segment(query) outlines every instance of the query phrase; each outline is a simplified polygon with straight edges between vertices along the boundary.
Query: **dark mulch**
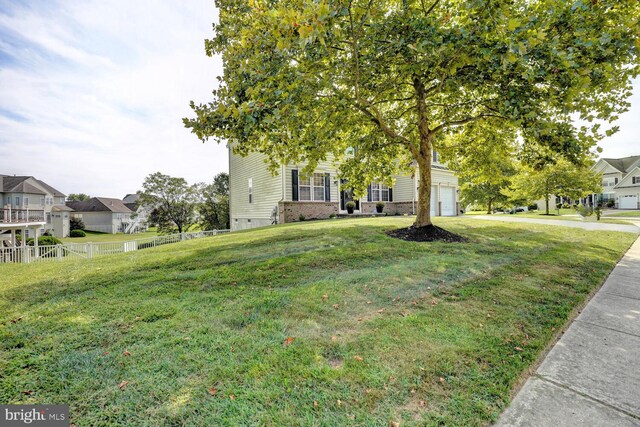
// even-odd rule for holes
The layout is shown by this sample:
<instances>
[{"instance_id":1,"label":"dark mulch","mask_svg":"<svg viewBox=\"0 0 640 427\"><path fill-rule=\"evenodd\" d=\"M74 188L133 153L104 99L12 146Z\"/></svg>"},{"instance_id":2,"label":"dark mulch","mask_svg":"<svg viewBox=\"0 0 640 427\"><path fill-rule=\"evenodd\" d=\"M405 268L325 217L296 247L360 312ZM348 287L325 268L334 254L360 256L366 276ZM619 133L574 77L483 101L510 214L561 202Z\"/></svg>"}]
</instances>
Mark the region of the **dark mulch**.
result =
<instances>
[{"instance_id":1,"label":"dark mulch","mask_svg":"<svg viewBox=\"0 0 640 427\"><path fill-rule=\"evenodd\" d=\"M439 241L453 243L463 243L468 241L466 238L454 233L448 231L434 225L429 225L422 227L416 227L412 226L404 228L388 231L386 234L392 237L408 241L427 242Z\"/></svg>"}]
</instances>

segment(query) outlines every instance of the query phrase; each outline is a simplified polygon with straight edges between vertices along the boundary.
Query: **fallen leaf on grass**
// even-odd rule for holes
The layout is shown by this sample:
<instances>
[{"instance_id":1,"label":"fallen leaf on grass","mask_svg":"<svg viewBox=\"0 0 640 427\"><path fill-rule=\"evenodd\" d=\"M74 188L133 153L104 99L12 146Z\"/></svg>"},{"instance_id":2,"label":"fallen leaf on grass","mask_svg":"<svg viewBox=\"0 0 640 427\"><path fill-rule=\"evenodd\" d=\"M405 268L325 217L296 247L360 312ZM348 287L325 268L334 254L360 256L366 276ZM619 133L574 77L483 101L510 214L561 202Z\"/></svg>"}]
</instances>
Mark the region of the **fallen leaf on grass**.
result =
<instances>
[{"instance_id":1,"label":"fallen leaf on grass","mask_svg":"<svg viewBox=\"0 0 640 427\"><path fill-rule=\"evenodd\" d=\"M385 311L385 308L382 308L380 309L376 312L381 313Z\"/></svg>"},{"instance_id":2,"label":"fallen leaf on grass","mask_svg":"<svg viewBox=\"0 0 640 427\"><path fill-rule=\"evenodd\" d=\"M439 377L439 379L440 383L444 383L445 381L446 380L442 377Z\"/></svg>"},{"instance_id":3,"label":"fallen leaf on grass","mask_svg":"<svg viewBox=\"0 0 640 427\"><path fill-rule=\"evenodd\" d=\"M390 421L390 427L399 427L400 425L400 423L395 421Z\"/></svg>"},{"instance_id":4,"label":"fallen leaf on grass","mask_svg":"<svg viewBox=\"0 0 640 427\"><path fill-rule=\"evenodd\" d=\"M422 407L423 407L427 404L426 403L424 400L420 400L419 402L419 406Z\"/></svg>"},{"instance_id":5,"label":"fallen leaf on grass","mask_svg":"<svg viewBox=\"0 0 640 427\"><path fill-rule=\"evenodd\" d=\"M131 353L127 350L126 349L123 353L124 356L131 356Z\"/></svg>"},{"instance_id":6,"label":"fallen leaf on grass","mask_svg":"<svg viewBox=\"0 0 640 427\"><path fill-rule=\"evenodd\" d=\"M434 298L431 302L431 305L434 306L438 304L436 300Z\"/></svg>"},{"instance_id":7,"label":"fallen leaf on grass","mask_svg":"<svg viewBox=\"0 0 640 427\"><path fill-rule=\"evenodd\" d=\"M339 407L343 406L342 405L342 402L339 398L337 401L338 408Z\"/></svg>"},{"instance_id":8,"label":"fallen leaf on grass","mask_svg":"<svg viewBox=\"0 0 640 427\"><path fill-rule=\"evenodd\" d=\"M120 390L124 390L125 388L129 383L129 381L123 381L117 385Z\"/></svg>"},{"instance_id":9,"label":"fallen leaf on grass","mask_svg":"<svg viewBox=\"0 0 640 427\"><path fill-rule=\"evenodd\" d=\"M360 356L356 355L352 358L355 358L353 359L360 362L363 361L363 358Z\"/></svg>"},{"instance_id":10,"label":"fallen leaf on grass","mask_svg":"<svg viewBox=\"0 0 640 427\"><path fill-rule=\"evenodd\" d=\"M294 337L288 337L284 340L283 345L286 347L292 344L295 339Z\"/></svg>"},{"instance_id":11,"label":"fallen leaf on grass","mask_svg":"<svg viewBox=\"0 0 640 427\"><path fill-rule=\"evenodd\" d=\"M337 335L336 337L335 335L331 337L332 342L333 341L336 341L337 339Z\"/></svg>"},{"instance_id":12,"label":"fallen leaf on grass","mask_svg":"<svg viewBox=\"0 0 640 427\"><path fill-rule=\"evenodd\" d=\"M325 295L322 295L322 300L326 300L328 299L328 295L327 294L323 294Z\"/></svg>"},{"instance_id":13,"label":"fallen leaf on grass","mask_svg":"<svg viewBox=\"0 0 640 427\"><path fill-rule=\"evenodd\" d=\"M216 394L217 390L216 388L212 387L208 390L208 393L212 396L214 396Z\"/></svg>"},{"instance_id":14,"label":"fallen leaf on grass","mask_svg":"<svg viewBox=\"0 0 640 427\"><path fill-rule=\"evenodd\" d=\"M23 319L23 316L20 316L20 317L13 319L10 320L11 323L14 324Z\"/></svg>"},{"instance_id":15,"label":"fallen leaf on grass","mask_svg":"<svg viewBox=\"0 0 640 427\"><path fill-rule=\"evenodd\" d=\"M339 310L339 304L333 304L333 308L337 310L338 308Z\"/></svg>"},{"instance_id":16,"label":"fallen leaf on grass","mask_svg":"<svg viewBox=\"0 0 640 427\"><path fill-rule=\"evenodd\" d=\"M23 393L21 394L27 395L29 396L33 394L33 391L31 390L26 390L21 392Z\"/></svg>"},{"instance_id":17,"label":"fallen leaf on grass","mask_svg":"<svg viewBox=\"0 0 640 427\"><path fill-rule=\"evenodd\" d=\"M313 407L316 408L318 407L318 402L314 400L313 403Z\"/></svg>"},{"instance_id":18,"label":"fallen leaf on grass","mask_svg":"<svg viewBox=\"0 0 640 427\"><path fill-rule=\"evenodd\" d=\"M516 345L515 350L519 351L523 351L524 350L520 347L517 346Z\"/></svg>"},{"instance_id":19,"label":"fallen leaf on grass","mask_svg":"<svg viewBox=\"0 0 640 427\"><path fill-rule=\"evenodd\" d=\"M235 400L236 398L236 396L232 394L230 394L229 397L230 400Z\"/></svg>"}]
</instances>

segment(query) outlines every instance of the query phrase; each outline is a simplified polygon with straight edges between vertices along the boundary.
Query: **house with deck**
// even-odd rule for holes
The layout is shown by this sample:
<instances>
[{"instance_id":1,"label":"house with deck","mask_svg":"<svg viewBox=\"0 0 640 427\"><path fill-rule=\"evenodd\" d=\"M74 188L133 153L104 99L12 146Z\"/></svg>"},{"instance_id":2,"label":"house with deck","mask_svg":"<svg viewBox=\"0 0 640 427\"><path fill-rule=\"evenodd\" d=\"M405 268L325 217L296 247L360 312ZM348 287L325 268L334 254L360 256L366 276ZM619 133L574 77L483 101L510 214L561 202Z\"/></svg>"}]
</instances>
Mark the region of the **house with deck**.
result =
<instances>
[{"instance_id":1,"label":"house with deck","mask_svg":"<svg viewBox=\"0 0 640 427\"><path fill-rule=\"evenodd\" d=\"M601 194L595 194L589 197L591 204L600 203L605 205L610 201L614 201L614 207L621 209L640 209L640 155L621 158L605 158L601 159L594 165L593 169L597 172L602 174L602 185L603 189Z\"/></svg>"},{"instance_id":2,"label":"house with deck","mask_svg":"<svg viewBox=\"0 0 640 427\"><path fill-rule=\"evenodd\" d=\"M126 231L129 224L133 221L131 216L135 213L125 205L122 200L116 198L94 197L85 201L67 201L66 206L74 210L72 216L82 220L86 230L113 234Z\"/></svg>"},{"instance_id":3,"label":"house with deck","mask_svg":"<svg viewBox=\"0 0 640 427\"><path fill-rule=\"evenodd\" d=\"M395 183L392 187L376 182L369 183L367 196L355 200L348 182L340 178L337 165L330 159L319 163L312 175L305 176L301 173L306 163L281 165L278 174L274 175L267 169L265 154L253 153L244 157L234 153L229 148L229 173L231 230L237 230L298 221L302 218L307 219L323 219L347 213L346 204L352 200L355 204L355 214L375 214L378 201L385 204L384 213L391 215L415 214L417 209L418 191L418 174L394 176ZM441 163L435 152L432 169L431 214L435 216L455 216L459 214L458 180L454 173Z\"/></svg>"},{"instance_id":4,"label":"house with deck","mask_svg":"<svg viewBox=\"0 0 640 427\"><path fill-rule=\"evenodd\" d=\"M67 237L69 232L69 213L65 206L66 195L43 181L31 176L0 175L0 247L14 247L17 243L16 235L36 238L48 232L59 238Z\"/></svg>"}]
</instances>

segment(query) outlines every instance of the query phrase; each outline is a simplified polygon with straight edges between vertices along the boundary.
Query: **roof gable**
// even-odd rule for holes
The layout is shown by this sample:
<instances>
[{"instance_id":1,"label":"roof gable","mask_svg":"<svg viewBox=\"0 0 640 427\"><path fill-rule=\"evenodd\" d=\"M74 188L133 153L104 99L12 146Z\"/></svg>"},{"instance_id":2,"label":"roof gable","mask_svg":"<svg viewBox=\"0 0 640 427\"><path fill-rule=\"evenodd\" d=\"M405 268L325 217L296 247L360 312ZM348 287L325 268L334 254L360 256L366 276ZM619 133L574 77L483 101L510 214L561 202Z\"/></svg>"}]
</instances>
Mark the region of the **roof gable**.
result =
<instances>
[{"instance_id":1,"label":"roof gable","mask_svg":"<svg viewBox=\"0 0 640 427\"><path fill-rule=\"evenodd\" d=\"M19 176L1 175L0 180L1 186L0 191L5 192L23 193L40 194L44 195L49 194L53 196L57 196L64 197L65 195L41 180L39 180L32 176Z\"/></svg>"},{"instance_id":2,"label":"roof gable","mask_svg":"<svg viewBox=\"0 0 640 427\"><path fill-rule=\"evenodd\" d=\"M620 182L613 188L616 188L625 187L633 185L638 185L632 183L632 177L635 176L640 176L640 166L636 166L628 172Z\"/></svg>"}]
</instances>

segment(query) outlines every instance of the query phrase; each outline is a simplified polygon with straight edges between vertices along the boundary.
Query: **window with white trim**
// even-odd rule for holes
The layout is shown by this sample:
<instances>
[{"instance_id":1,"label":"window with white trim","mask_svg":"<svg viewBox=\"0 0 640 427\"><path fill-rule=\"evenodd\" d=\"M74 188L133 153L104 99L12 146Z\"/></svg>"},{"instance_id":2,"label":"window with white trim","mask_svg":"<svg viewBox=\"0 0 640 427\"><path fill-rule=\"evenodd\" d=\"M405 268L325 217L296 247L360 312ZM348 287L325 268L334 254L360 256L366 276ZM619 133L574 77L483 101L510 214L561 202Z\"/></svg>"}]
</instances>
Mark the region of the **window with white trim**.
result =
<instances>
[{"instance_id":1,"label":"window with white trim","mask_svg":"<svg viewBox=\"0 0 640 427\"><path fill-rule=\"evenodd\" d=\"M377 183L371 183L371 201L375 202L382 201L390 201L389 191L389 187L383 184Z\"/></svg>"},{"instance_id":2,"label":"window with white trim","mask_svg":"<svg viewBox=\"0 0 640 427\"><path fill-rule=\"evenodd\" d=\"M632 184L640 184L640 176L635 176L633 177L632 178Z\"/></svg>"},{"instance_id":3,"label":"window with white trim","mask_svg":"<svg viewBox=\"0 0 640 427\"><path fill-rule=\"evenodd\" d=\"M307 177L300 176L298 185L299 201L325 201L325 178L323 173L315 173L311 176Z\"/></svg>"}]
</instances>

